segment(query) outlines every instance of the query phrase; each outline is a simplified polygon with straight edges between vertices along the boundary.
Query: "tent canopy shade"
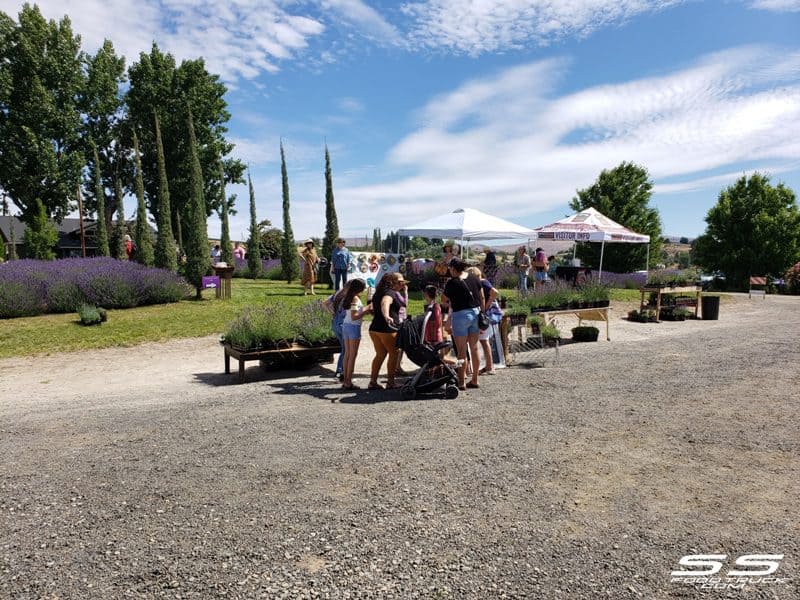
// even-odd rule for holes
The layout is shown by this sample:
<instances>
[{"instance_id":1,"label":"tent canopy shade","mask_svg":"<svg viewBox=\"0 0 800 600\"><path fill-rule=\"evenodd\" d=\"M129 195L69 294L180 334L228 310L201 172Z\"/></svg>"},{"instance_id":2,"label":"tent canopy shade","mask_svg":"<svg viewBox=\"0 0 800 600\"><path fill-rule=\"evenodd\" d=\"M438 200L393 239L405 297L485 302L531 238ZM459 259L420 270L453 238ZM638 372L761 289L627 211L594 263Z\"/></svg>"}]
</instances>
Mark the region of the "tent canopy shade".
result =
<instances>
[{"instance_id":1,"label":"tent canopy shade","mask_svg":"<svg viewBox=\"0 0 800 600\"><path fill-rule=\"evenodd\" d=\"M449 238L468 241L487 240L522 239L535 239L537 233L533 230L471 208L460 208L451 212L399 229L397 234L405 236L413 236L444 239Z\"/></svg>"},{"instance_id":2,"label":"tent canopy shade","mask_svg":"<svg viewBox=\"0 0 800 600\"><path fill-rule=\"evenodd\" d=\"M547 239L561 241L577 241L627 243L649 243L650 236L634 232L607 217L595 209L591 207L546 226L535 228L538 239Z\"/></svg>"},{"instance_id":3,"label":"tent canopy shade","mask_svg":"<svg viewBox=\"0 0 800 600\"><path fill-rule=\"evenodd\" d=\"M590 207L544 227L535 228L538 240L576 241L601 242L599 277L602 278L602 267L605 243L640 243L649 244L650 236L634 232L607 217L592 207ZM649 251L647 258L649 270Z\"/></svg>"}]
</instances>

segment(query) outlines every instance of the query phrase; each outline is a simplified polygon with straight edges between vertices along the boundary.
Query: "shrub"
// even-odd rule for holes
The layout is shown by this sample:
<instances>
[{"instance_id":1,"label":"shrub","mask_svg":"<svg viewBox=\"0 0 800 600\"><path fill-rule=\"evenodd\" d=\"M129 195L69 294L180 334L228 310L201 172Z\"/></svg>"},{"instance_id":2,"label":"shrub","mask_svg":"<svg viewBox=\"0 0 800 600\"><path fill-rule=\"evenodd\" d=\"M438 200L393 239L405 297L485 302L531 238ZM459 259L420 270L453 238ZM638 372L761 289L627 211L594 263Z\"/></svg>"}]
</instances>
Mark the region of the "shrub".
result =
<instances>
[{"instance_id":1,"label":"shrub","mask_svg":"<svg viewBox=\"0 0 800 600\"><path fill-rule=\"evenodd\" d=\"M83 303L78 306L78 314L80 321L84 326L97 325L107 320L107 315L106 311L90 304Z\"/></svg>"},{"instance_id":2,"label":"shrub","mask_svg":"<svg viewBox=\"0 0 800 600\"><path fill-rule=\"evenodd\" d=\"M561 338L561 332L556 326L552 325L544 325L540 327L540 331L543 338L551 340L556 340Z\"/></svg>"},{"instance_id":3,"label":"shrub","mask_svg":"<svg viewBox=\"0 0 800 600\"><path fill-rule=\"evenodd\" d=\"M105 257L64 259L55 261L21 260L0 264L0 318L37 315L49 312L72 312L82 303L109 308L120 308L179 301L190 292L187 282L169 271L146 267L135 262L119 261Z\"/></svg>"},{"instance_id":4,"label":"shrub","mask_svg":"<svg viewBox=\"0 0 800 600\"><path fill-rule=\"evenodd\" d=\"M297 335L298 341L305 342L311 344L319 344L327 341L334 337L332 330L332 316L328 311L324 309L322 302L305 303L298 311L297 326Z\"/></svg>"}]
</instances>

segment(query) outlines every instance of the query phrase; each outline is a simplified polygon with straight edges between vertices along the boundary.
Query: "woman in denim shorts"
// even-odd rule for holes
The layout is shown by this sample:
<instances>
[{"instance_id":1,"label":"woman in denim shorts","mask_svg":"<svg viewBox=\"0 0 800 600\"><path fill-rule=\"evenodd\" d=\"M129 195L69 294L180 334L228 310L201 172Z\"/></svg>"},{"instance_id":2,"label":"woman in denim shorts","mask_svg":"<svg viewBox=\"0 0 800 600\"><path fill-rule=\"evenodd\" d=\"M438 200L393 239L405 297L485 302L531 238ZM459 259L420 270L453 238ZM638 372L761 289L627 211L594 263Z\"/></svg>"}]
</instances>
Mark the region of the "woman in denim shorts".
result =
<instances>
[{"instance_id":1,"label":"woman in denim shorts","mask_svg":"<svg viewBox=\"0 0 800 600\"><path fill-rule=\"evenodd\" d=\"M442 299L449 302L451 311L451 327L458 358L464 361L458 369L458 381L459 389L479 388L478 379L480 360L478 352L479 329L477 320L479 312L483 309L483 297L480 282L476 277L466 273L467 264L461 260L455 259L450 264L451 279L446 283ZM466 358L468 346L470 355L472 371L471 381L465 385Z\"/></svg>"}]
</instances>

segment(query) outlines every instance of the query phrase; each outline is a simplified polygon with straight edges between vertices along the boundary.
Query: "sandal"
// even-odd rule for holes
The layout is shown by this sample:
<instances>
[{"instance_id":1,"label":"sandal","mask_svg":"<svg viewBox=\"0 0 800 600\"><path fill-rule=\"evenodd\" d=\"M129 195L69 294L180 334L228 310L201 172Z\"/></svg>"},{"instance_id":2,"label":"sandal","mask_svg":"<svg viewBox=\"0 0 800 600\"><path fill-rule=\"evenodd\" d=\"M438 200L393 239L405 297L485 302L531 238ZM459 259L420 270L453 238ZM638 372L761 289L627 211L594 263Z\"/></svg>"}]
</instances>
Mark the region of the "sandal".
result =
<instances>
[{"instance_id":1,"label":"sandal","mask_svg":"<svg viewBox=\"0 0 800 600\"><path fill-rule=\"evenodd\" d=\"M460 386L457 386L460 391L466 391L467 387L468 386L462 385L458 385Z\"/></svg>"},{"instance_id":2,"label":"sandal","mask_svg":"<svg viewBox=\"0 0 800 600\"><path fill-rule=\"evenodd\" d=\"M384 388L383 386L375 382L370 382L368 385L367 389L370 390L383 390Z\"/></svg>"},{"instance_id":3,"label":"sandal","mask_svg":"<svg viewBox=\"0 0 800 600\"><path fill-rule=\"evenodd\" d=\"M471 389L479 389L480 387L480 385L478 383L468 382L465 387Z\"/></svg>"},{"instance_id":4,"label":"sandal","mask_svg":"<svg viewBox=\"0 0 800 600\"><path fill-rule=\"evenodd\" d=\"M483 375L495 375L498 373L494 370L490 370L492 371L481 371L480 373Z\"/></svg>"},{"instance_id":5,"label":"sandal","mask_svg":"<svg viewBox=\"0 0 800 600\"><path fill-rule=\"evenodd\" d=\"M362 388L359 386L354 384L346 385L343 384L342 387L343 390L359 390Z\"/></svg>"}]
</instances>

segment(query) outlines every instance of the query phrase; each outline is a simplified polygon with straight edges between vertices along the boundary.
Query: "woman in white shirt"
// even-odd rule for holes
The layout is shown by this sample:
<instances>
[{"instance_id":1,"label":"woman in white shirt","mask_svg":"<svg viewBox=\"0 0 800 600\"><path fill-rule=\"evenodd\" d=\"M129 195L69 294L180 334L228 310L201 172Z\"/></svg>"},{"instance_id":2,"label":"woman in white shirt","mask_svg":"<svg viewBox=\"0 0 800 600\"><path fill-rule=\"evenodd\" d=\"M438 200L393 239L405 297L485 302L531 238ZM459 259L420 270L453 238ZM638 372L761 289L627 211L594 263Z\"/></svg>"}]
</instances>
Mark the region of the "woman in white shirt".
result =
<instances>
[{"instance_id":1,"label":"woman in white shirt","mask_svg":"<svg viewBox=\"0 0 800 600\"><path fill-rule=\"evenodd\" d=\"M342 327L342 332L345 345L343 381L342 388L346 390L361 389L352 382L357 353L360 345L362 320L363 315L372 312L372 305L364 307L359 296L360 292L364 290L364 285L351 285L342 302L341 306L346 307L346 312Z\"/></svg>"}]
</instances>

